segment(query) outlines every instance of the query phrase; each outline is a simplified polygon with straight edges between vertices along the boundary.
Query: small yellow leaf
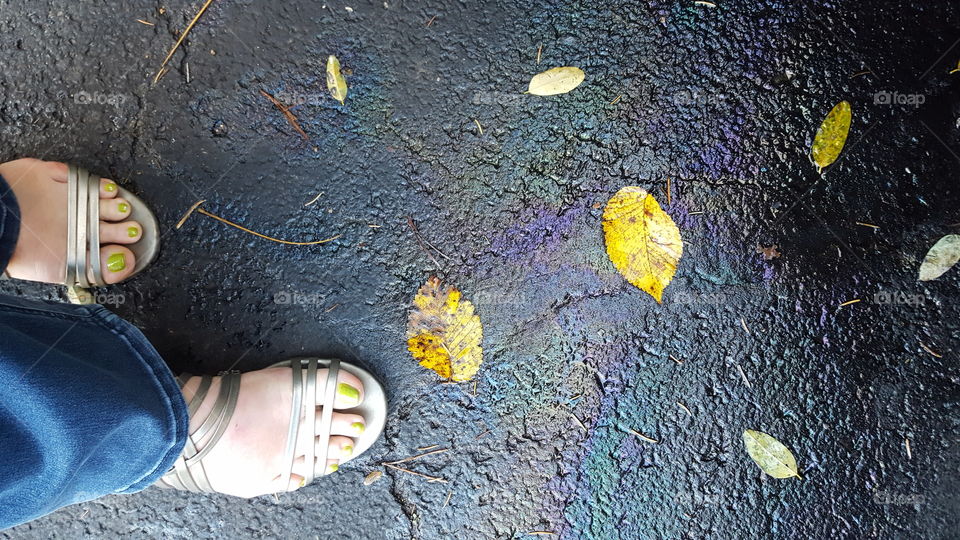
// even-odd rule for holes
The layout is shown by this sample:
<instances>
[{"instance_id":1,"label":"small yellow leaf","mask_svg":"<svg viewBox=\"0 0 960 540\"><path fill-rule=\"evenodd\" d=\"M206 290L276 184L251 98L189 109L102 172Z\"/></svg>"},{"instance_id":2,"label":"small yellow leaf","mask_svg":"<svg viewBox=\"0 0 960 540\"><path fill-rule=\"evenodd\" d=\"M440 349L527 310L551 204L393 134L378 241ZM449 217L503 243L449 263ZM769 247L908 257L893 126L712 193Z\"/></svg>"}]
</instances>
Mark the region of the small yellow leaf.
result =
<instances>
[{"instance_id":1,"label":"small yellow leaf","mask_svg":"<svg viewBox=\"0 0 960 540\"><path fill-rule=\"evenodd\" d=\"M817 131L812 147L812 157L819 170L821 170L834 162L839 156L846 141L851 123L851 107L847 101L841 101L828 114Z\"/></svg>"},{"instance_id":2,"label":"small yellow leaf","mask_svg":"<svg viewBox=\"0 0 960 540\"><path fill-rule=\"evenodd\" d=\"M631 283L652 296L659 304L662 299L662 293L673 277L682 254L682 241L678 227L653 197L642 188L634 186L621 188L608 202L603 212L603 225L608 256L620 273Z\"/></svg>"},{"instance_id":3,"label":"small yellow leaf","mask_svg":"<svg viewBox=\"0 0 960 540\"><path fill-rule=\"evenodd\" d=\"M553 68L536 75L530 80L528 91L531 94L543 96L553 95L566 93L572 90L581 84L586 76L580 68L567 66Z\"/></svg>"},{"instance_id":4,"label":"small yellow leaf","mask_svg":"<svg viewBox=\"0 0 960 540\"><path fill-rule=\"evenodd\" d=\"M326 72L327 86L330 93L333 98L339 101L343 104L347 96L348 88L341 71L341 67L338 59L331 54L328 58Z\"/></svg>"},{"instance_id":5,"label":"small yellow leaf","mask_svg":"<svg viewBox=\"0 0 960 540\"><path fill-rule=\"evenodd\" d=\"M413 301L414 310L410 313L407 330L407 345L412 356L424 367L435 371L440 377L456 381L468 381L476 374L482 362L482 328L479 316L475 314L472 303L462 299L460 291L451 286L442 287L438 277L431 277L419 290Z\"/></svg>"},{"instance_id":6,"label":"small yellow leaf","mask_svg":"<svg viewBox=\"0 0 960 540\"><path fill-rule=\"evenodd\" d=\"M800 478L795 459L789 449L770 435L762 432L751 430L744 430L743 439L748 454L766 474L778 479L794 477Z\"/></svg>"}]
</instances>

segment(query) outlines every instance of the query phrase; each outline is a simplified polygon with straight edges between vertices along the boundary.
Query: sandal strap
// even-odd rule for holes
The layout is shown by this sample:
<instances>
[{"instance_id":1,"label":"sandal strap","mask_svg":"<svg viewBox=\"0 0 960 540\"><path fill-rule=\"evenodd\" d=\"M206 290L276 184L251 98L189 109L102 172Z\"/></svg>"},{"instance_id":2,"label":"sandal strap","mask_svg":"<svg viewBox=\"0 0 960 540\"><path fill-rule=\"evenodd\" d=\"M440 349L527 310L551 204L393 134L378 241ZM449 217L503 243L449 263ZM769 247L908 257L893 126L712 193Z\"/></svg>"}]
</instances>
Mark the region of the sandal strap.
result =
<instances>
[{"instance_id":1,"label":"sandal strap","mask_svg":"<svg viewBox=\"0 0 960 540\"><path fill-rule=\"evenodd\" d=\"M238 372L226 372L221 374L221 385L212 409L194 432L188 436L183 451L172 467L160 480L161 485L194 492L215 492L207 476L202 461L217 444L229 426L238 398L241 376ZM212 377L204 375L201 379L200 385L188 404L188 413L192 417L205 399L212 384ZM191 378L189 374L184 373L177 379L182 389ZM202 445L202 450L197 449Z\"/></svg>"},{"instance_id":2,"label":"sandal strap","mask_svg":"<svg viewBox=\"0 0 960 540\"><path fill-rule=\"evenodd\" d=\"M65 283L68 286L88 287L105 285L99 262L99 190L100 178L83 168L69 164L67 179L67 245ZM93 280L88 279L88 269L92 272Z\"/></svg>"},{"instance_id":3,"label":"sandal strap","mask_svg":"<svg viewBox=\"0 0 960 540\"><path fill-rule=\"evenodd\" d=\"M317 381L317 358L308 360L306 374L303 381L304 393L303 405L304 409L304 420L310 428L312 435L316 425L316 413L317 405L316 401ZM304 485L308 484L312 482L316 475L316 467L311 465L315 463L315 444L307 444L305 451L305 468Z\"/></svg>"},{"instance_id":4,"label":"sandal strap","mask_svg":"<svg viewBox=\"0 0 960 540\"><path fill-rule=\"evenodd\" d=\"M77 223L77 211L78 197L77 193L79 181L79 169L72 165L68 165L67 200L67 241L66 266L65 284L69 286L74 285L78 283L77 269L79 265L77 250L76 250L78 234Z\"/></svg>"},{"instance_id":5,"label":"sandal strap","mask_svg":"<svg viewBox=\"0 0 960 540\"><path fill-rule=\"evenodd\" d=\"M100 192L100 176L87 173L86 193L88 200L86 216L87 220L88 257L87 262L94 279L91 285L97 287L106 286L103 276L100 261L100 245L99 228L100 216L99 212Z\"/></svg>"},{"instance_id":6,"label":"sandal strap","mask_svg":"<svg viewBox=\"0 0 960 540\"><path fill-rule=\"evenodd\" d=\"M314 433L314 440L318 434L320 438L319 446L320 452L317 463L322 476L327 474L327 462L329 451L329 441L331 434L334 406L337 393L337 383L340 366L340 359L332 359L329 363L325 389L319 429L319 433ZM312 409L316 412L316 406Z\"/></svg>"},{"instance_id":7,"label":"sandal strap","mask_svg":"<svg viewBox=\"0 0 960 540\"><path fill-rule=\"evenodd\" d=\"M208 391L212 384L212 377L208 375L202 376L200 385L188 405L188 417L192 418L204 400ZM177 379L181 389L187 384L192 375L188 373L182 373Z\"/></svg>"},{"instance_id":8,"label":"sandal strap","mask_svg":"<svg viewBox=\"0 0 960 540\"><path fill-rule=\"evenodd\" d=\"M285 453L289 466L284 475L282 485L288 486L289 484L296 455L296 445L300 422L300 412L302 408L303 391L302 386L302 378L301 363L299 360L291 364L292 383L291 410L291 420L288 428L287 443Z\"/></svg>"}]
</instances>

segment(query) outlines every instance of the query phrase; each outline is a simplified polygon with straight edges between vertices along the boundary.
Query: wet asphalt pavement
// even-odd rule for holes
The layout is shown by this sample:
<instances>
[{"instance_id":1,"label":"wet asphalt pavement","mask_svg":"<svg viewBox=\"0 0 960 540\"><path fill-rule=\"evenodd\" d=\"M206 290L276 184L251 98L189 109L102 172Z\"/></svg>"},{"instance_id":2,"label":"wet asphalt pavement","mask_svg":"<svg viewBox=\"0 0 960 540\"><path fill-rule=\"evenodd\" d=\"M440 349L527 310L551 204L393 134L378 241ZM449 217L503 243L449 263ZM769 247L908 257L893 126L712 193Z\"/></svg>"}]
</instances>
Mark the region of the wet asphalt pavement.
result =
<instances>
[{"instance_id":1,"label":"wet asphalt pavement","mask_svg":"<svg viewBox=\"0 0 960 540\"><path fill-rule=\"evenodd\" d=\"M163 252L147 273L106 291L124 296L113 309L143 329L175 371L249 370L302 354L336 355L366 365L384 381L392 402L386 438L336 475L293 493L247 500L149 490L76 505L0 535L22 538L79 537L525 538L540 530L566 538L956 538L960 533L960 387L957 268L935 282L917 283L918 263L939 236L960 231L960 72L960 6L942 3L823 1L611 2L370 2L213 2L157 84L150 83L166 52L199 8L199 2L85 3L0 1L0 146L4 160L23 155L75 162L120 181L154 207L163 231ZM678 223L686 245L677 275L660 305L621 279L605 255L600 218L605 201L624 185L646 186ZM443 385L411 359L405 348L406 309L418 287L436 273L473 299L484 325L485 362L473 383ZM820 178L806 157L817 125L841 99L853 104L852 131L841 159ZM765 478L742 450L743 429L769 432L794 450L804 480ZM531 75L558 64L583 67L587 81L568 95L545 98L521 95ZM267 234L297 241L342 236L320 247L274 245L198 215L174 231L181 213L200 198L208 210ZM382 461L409 456L432 444L450 450L409 464L443 483L392 470L368 487L360 481ZM324 69L328 54L336 54L346 70L350 93L343 107L326 95ZM291 104L309 140L298 135L260 90ZM63 292L21 283L4 283L7 293L56 298ZM766 261L756 248L774 244L782 255ZM439 252L422 247L407 218ZM658 440L654 445L629 434L631 429Z\"/></svg>"}]
</instances>

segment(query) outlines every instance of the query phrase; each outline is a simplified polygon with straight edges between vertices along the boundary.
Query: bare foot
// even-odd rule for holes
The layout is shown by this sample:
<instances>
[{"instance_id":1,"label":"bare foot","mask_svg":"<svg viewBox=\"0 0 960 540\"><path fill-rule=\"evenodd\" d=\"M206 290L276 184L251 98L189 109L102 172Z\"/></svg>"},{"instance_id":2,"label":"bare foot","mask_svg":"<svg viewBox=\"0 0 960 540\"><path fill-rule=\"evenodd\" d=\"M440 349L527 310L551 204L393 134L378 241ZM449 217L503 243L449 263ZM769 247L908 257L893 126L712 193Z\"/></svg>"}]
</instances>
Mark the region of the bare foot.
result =
<instances>
[{"instance_id":1,"label":"bare foot","mask_svg":"<svg viewBox=\"0 0 960 540\"><path fill-rule=\"evenodd\" d=\"M13 255L6 269L11 278L59 284L64 283L67 239L67 165L56 162L45 162L31 157L0 164L0 175L7 181L16 197L21 214L20 233ZM135 267L134 254L121 244L132 244L140 240L143 229L138 222L124 219L131 213L131 204L117 196L118 188L114 182L102 178L100 188L100 235L101 243L99 258L104 280L108 284L118 282L128 277Z\"/></svg>"},{"instance_id":2,"label":"bare foot","mask_svg":"<svg viewBox=\"0 0 960 540\"><path fill-rule=\"evenodd\" d=\"M307 444L318 445L319 437L313 439L314 427L301 422L292 474L288 483L283 482L290 465L285 454L290 421L292 386L290 368L278 367L242 374L237 404L228 429L201 463L214 491L244 498L299 489L313 464L304 464ZM325 468L317 466L317 471L333 472L354 454L355 440L365 430L365 419L359 415L334 412ZM348 409L360 404L364 397L363 385L354 375L342 369L338 372L337 393L333 409ZM215 377L203 403L191 419L190 432L194 432L213 408L221 383L221 377ZM188 403L200 384L201 377L192 377L182 389ZM318 384L316 403L324 403L325 384ZM317 380L326 381L327 369L317 370ZM317 430L322 407L317 407ZM314 454L321 455L320 449L316 448Z\"/></svg>"}]
</instances>

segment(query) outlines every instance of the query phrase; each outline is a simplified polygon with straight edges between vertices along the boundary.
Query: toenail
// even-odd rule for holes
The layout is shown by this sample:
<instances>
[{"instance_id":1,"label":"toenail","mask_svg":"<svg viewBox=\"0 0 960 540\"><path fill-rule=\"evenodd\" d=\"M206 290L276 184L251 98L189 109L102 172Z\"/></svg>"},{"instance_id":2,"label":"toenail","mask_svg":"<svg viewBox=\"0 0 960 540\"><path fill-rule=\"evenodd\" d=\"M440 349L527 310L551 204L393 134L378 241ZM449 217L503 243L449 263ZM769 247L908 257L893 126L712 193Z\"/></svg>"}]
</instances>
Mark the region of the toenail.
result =
<instances>
[{"instance_id":1,"label":"toenail","mask_svg":"<svg viewBox=\"0 0 960 540\"><path fill-rule=\"evenodd\" d=\"M335 472L339 469L339 465L337 464L329 464L327 468L327 474L329 474Z\"/></svg>"},{"instance_id":2,"label":"toenail","mask_svg":"<svg viewBox=\"0 0 960 540\"><path fill-rule=\"evenodd\" d=\"M126 266L125 261L125 255L122 253L116 253L109 256L107 260L107 267L110 271L115 273L124 270Z\"/></svg>"},{"instance_id":3,"label":"toenail","mask_svg":"<svg viewBox=\"0 0 960 540\"><path fill-rule=\"evenodd\" d=\"M136 227L132 226L127 228L128 237L133 238L137 237L139 233L139 229Z\"/></svg>"},{"instance_id":4,"label":"toenail","mask_svg":"<svg viewBox=\"0 0 960 540\"><path fill-rule=\"evenodd\" d=\"M104 190L107 192L113 192L117 190L117 186L114 182L109 182L104 185Z\"/></svg>"},{"instance_id":5,"label":"toenail","mask_svg":"<svg viewBox=\"0 0 960 540\"><path fill-rule=\"evenodd\" d=\"M359 390L348 384L344 383L338 383L338 393L342 396L352 399L354 401L359 401Z\"/></svg>"},{"instance_id":6,"label":"toenail","mask_svg":"<svg viewBox=\"0 0 960 540\"><path fill-rule=\"evenodd\" d=\"M365 427L364 423L360 422L356 422L351 424L351 427L357 435L364 433Z\"/></svg>"},{"instance_id":7,"label":"toenail","mask_svg":"<svg viewBox=\"0 0 960 540\"><path fill-rule=\"evenodd\" d=\"M302 478L299 484L300 489L306 485L306 479L304 478Z\"/></svg>"},{"instance_id":8,"label":"toenail","mask_svg":"<svg viewBox=\"0 0 960 540\"><path fill-rule=\"evenodd\" d=\"M125 203L122 202L118 204L118 211L122 213L126 213L129 209L129 205Z\"/></svg>"},{"instance_id":9,"label":"toenail","mask_svg":"<svg viewBox=\"0 0 960 540\"><path fill-rule=\"evenodd\" d=\"M343 446L341 449L341 457L348 457L352 455L353 451L353 446L351 445L346 445L348 446Z\"/></svg>"}]
</instances>

